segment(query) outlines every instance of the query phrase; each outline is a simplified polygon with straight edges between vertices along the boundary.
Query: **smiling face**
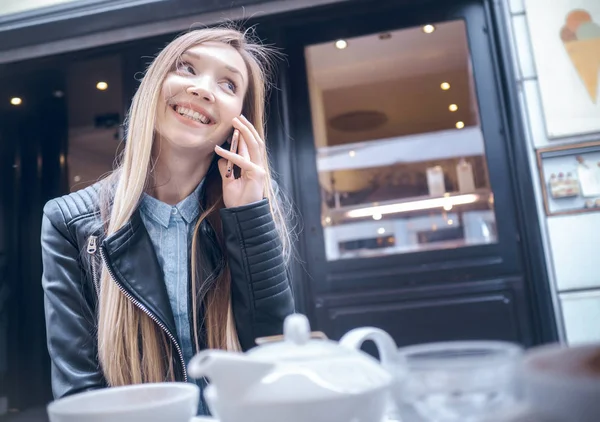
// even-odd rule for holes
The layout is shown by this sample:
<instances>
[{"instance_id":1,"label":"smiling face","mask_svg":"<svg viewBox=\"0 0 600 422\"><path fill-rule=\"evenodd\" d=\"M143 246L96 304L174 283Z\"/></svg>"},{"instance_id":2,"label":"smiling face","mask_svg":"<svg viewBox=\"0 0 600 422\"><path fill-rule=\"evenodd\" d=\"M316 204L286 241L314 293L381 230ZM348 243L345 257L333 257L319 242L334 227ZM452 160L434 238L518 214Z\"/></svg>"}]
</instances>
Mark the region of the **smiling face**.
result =
<instances>
[{"instance_id":1,"label":"smiling face","mask_svg":"<svg viewBox=\"0 0 600 422\"><path fill-rule=\"evenodd\" d=\"M243 58L232 46L218 42L206 42L187 49L167 75L162 85L156 127L157 132L162 143L161 148L166 147L185 150L194 149L205 151L212 151L215 145L219 145L226 141L232 132L232 120L241 114L249 79L247 68Z\"/></svg>"}]
</instances>

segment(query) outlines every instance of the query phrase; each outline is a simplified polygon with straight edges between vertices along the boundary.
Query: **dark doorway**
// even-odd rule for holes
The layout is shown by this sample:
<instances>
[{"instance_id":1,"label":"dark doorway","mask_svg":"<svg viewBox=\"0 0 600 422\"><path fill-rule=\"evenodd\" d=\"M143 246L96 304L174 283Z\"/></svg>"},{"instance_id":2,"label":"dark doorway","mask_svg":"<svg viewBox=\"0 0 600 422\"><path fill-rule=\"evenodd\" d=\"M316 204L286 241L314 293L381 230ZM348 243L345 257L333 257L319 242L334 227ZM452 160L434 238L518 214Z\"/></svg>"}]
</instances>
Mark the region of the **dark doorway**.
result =
<instances>
[{"instance_id":1,"label":"dark doorway","mask_svg":"<svg viewBox=\"0 0 600 422\"><path fill-rule=\"evenodd\" d=\"M5 391L11 407L24 408L48 401L51 397L49 385L50 370L49 361L45 347L45 329L43 309L43 295L40 282L41 272L40 228L42 207L47 200L62 193L65 185L63 173L67 135L66 108L64 94L66 78L61 68L49 66L27 71L16 65L12 74L3 74L2 81L0 111L2 115L0 134L2 169L1 188L2 220L2 257L4 262L1 281L6 293L3 311L8 321L6 335L1 341L7 345L7 366L3 379L6 383Z\"/></svg>"},{"instance_id":2,"label":"dark doorway","mask_svg":"<svg viewBox=\"0 0 600 422\"><path fill-rule=\"evenodd\" d=\"M289 186L294 192L305 224L300 246L305 264L299 271L305 293L304 310L312 316L313 324L335 339L356 326L373 325L389 331L400 345L447 340L474 339L500 339L529 346L556 339L552 314L537 315L537 308L551 309L549 296L533 296L534 286L547 284L546 274L531 271L536 254L522 246L523 227L537 222L520 220L519 188L515 183L513 140L505 136L513 124L503 96L508 84L500 64L504 53L495 49L494 28L499 23L493 19L486 1L430 2L426 5L341 6L304 22L292 23L282 31L289 60L287 79L292 175Z\"/></svg>"}]
</instances>

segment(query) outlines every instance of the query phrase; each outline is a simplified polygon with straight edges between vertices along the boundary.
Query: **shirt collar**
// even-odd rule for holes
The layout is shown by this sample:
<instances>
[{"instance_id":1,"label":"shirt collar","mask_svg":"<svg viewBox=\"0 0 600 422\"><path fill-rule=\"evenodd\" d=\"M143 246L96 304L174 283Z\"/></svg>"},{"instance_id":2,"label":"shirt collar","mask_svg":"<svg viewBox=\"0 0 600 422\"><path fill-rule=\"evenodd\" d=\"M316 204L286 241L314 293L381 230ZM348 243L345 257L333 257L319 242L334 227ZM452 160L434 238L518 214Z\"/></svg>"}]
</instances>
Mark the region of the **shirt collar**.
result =
<instances>
[{"instance_id":1,"label":"shirt collar","mask_svg":"<svg viewBox=\"0 0 600 422\"><path fill-rule=\"evenodd\" d=\"M204 183L204 178L189 196L184 199L174 206L169 205L146 193L143 194L142 200L140 205L140 209L143 213L152 218L166 228L168 228L170 220L172 216L173 209L176 208L178 212L188 225L195 220L199 214L200 208L200 199L202 187Z\"/></svg>"}]
</instances>

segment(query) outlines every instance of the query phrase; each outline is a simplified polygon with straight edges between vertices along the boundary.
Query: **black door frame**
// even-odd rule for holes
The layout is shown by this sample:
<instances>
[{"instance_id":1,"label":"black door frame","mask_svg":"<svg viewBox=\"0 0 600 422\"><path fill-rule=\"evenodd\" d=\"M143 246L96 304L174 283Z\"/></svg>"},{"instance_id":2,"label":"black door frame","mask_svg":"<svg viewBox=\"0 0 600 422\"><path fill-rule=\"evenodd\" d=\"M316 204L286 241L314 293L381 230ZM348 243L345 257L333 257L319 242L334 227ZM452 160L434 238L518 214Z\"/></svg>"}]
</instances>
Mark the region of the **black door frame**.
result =
<instances>
[{"instance_id":1,"label":"black door frame","mask_svg":"<svg viewBox=\"0 0 600 422\"><path fill-rule=\"evenodd\" d=\"M294 102L287 106L292 148L286 147L295 157L290 161L292 176L285 185L297 199L308 239L300 243L301 255L306 262L296 273L303 277L304 295L303 311L314 317L314 305L308 298L333 292L368 292L362 279L375 276L381 280L367 289L379 289L407 287L431 283L441 274L447 281L449 272L456 272L458 281L479 280L521 273L524 277L530 318L534 328L532 344L556 341L558 337L530 168L527 156L526 140L522 126L505 23L501 6L491 0L458 0L450 4L436 0L421 5L393 2L378 2L379 13L370 9L369 4L342 4L306 16L295 16L280 24L282 42L290 61L282 91ZM338 39L465 17L470 47L477 57L472 60L487 156L496 158L487 162L495 198L509 198L513 205L507 208L496 200L496 217L499 229L499 243L491 245L402 255L371 260L366 266L363 260L348 260L330 263L325 262L320 217L309 210L317 209L320 199L313 187L318 186L305 68L303 56L303 46ZM284 143L291 141L280 138Z\"/></svg>"},{"instance_id":2,"label":"black door frame","mask_svg":"<svg viewBox=\"0 0 600 422\"><path fill-rule=\"evenodd\" d=\"M503 5L496 1L486 0L485 5L486 16L490 24L490 43L495 52L495 67L497 71L497 77L501 91L501 103L505 111L502 117L505 121L508 154L512 163L510 176L513 181L515 199L517 204L516 210L521 246L524 252L524 270L529 282L525 287L530 298L531 314L537 340L541 343L559 342L557 315L553 302L553 293L545 253L545 248L537 205L537 201L529 158L528 143L522 116L526 111L521 109L516 76L513 66L509 24Z\"/></svg>"}]
</instances>

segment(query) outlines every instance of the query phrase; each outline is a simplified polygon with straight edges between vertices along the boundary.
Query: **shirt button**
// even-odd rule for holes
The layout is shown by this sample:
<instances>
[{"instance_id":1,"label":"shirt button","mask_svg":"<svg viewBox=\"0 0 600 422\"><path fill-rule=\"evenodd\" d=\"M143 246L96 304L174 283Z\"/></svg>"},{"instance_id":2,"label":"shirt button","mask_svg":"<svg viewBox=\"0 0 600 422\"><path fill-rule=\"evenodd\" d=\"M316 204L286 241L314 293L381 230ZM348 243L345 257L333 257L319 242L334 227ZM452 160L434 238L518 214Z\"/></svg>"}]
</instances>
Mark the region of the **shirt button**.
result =
<instances>
[{"instance_id":1,"label":"shirt button","mask_svg":"<svg viewBox=\"0 0 600 422\"><path fill-rule=\"evenodd\" d=\"M174 214L174 215L178 213L178 211L176 207L173 207L172 210L172 214Z\"/></svg>"}]
</instances>

